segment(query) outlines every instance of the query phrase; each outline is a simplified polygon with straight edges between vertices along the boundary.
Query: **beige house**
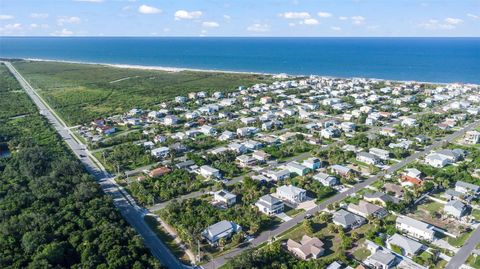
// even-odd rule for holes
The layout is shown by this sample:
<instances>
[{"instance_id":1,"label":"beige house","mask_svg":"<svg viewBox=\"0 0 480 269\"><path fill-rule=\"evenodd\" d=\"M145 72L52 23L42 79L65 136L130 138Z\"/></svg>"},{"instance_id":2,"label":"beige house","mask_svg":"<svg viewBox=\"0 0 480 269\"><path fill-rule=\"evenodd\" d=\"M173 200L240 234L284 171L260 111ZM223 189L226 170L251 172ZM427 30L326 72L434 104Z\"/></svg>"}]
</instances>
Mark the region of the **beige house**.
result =
<instances>
[{"instance_id":1,"label":"beige house","mask_svg":"<svg viewBox=\"0 0 480 269\"><path fill-rule=\"evenodd\" d=\"M324 254L324 250L323 246L324 244L321 240L316 237L309 237L308 235L304 235L299 243L291 239L288 239L287 244L287 248L289 252L300 258L304 260L312 259L316 259Z\"/></svg>"}]
</instances>

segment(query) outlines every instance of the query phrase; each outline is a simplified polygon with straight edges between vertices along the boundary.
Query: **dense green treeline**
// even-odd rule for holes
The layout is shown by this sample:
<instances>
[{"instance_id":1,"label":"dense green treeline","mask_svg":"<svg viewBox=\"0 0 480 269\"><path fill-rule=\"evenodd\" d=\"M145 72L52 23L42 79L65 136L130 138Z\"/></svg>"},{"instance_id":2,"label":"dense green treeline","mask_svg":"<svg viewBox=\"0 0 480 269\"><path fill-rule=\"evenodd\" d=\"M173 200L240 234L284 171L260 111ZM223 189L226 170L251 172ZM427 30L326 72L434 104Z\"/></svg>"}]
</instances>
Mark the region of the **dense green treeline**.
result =
<instances>
[{"instance_id":1,"label":"dense green treeline","mask_svg":"<svg viewBox=\"0 0 480 269\"><path fill-rule=\"evenodd\" d=\"M144 245L141 239L135 232L121 217L120 213L114 208L110 198L103 194L93 178L85 172L83 166L77 161L44 118L36 112L20 118L0 118L0 138L2 143L7 145L12 153L11 157L0 158L0 268L159 268L160 264L154 259ZM31 109L35 109L33 103L29 100ZM16 100L6 100L13 103Z\"/></svg>"},{"instance_id":2,"label":"dense green treeline","mask_svg":"<svg viewBox=\"0 0 480 269\"><path fill-rule=\"evenodd\" d=\"M8 70L6 66L0 63L0 119L4 119L8 118L22 115L34 112L35 110L30 101L26 93L22 91L20 86L12 74Z\"/></svg>"}]
</instances>

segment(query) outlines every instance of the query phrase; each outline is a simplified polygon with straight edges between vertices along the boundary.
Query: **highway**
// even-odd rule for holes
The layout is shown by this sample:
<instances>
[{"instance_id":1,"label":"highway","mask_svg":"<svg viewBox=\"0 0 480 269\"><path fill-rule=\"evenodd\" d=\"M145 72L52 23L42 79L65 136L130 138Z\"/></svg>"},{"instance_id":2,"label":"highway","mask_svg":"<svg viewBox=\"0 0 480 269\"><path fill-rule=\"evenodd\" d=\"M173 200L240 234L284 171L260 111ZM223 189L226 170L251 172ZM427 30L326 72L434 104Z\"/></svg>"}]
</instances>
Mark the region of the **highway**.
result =
<instances>
[{"instance_id":1,"label":"highway","mask_svg":"<svg viewBox=\"0 0 480 269\"><path fill-rule=\"evenodd\" d=\"M292 219L281 224L272 230L268 230L263 232L249 243L251 244L247 246L238 247L223 255L219 256L201 266L206 269L214 269L223 265L232 258L240 254L249 248L256 247L268 241L272 237L280 235L290 229L304 220L306 214L313 214L326 209L328 205L338 202L346 198L350 195L370 185L380 179L385 175L393 173L412 162L427 155L436 148L441 147L444 142L451 142L463 136L466 131L474 130L476 128L480 125L480 120L477 120L441 140L436 141L422 151L418 151L392 166L386 170L374 175L362 182L355 185L347 191L338 194L330 198L319 204L314 208L306 212L301 213ZM467 242L471 241L480 242L480 229L478 229ZM467 256L471 251L469 248L464 251ZM463 255L459 255L458 259L460 262ZM475 243L471 242L474 248ZM452 269L457 267L453 266ZM462 252L462 248L459 252ZM452 260L456 258L455 256Z\"/></svg>"},{"instance_id":2,"label":"highway","mask_svg":"<svg viewBox=\"0 0 480 269\"><path fill-rule=\"evenodd\" d=\"M176 258L150 228L144 220L144 216L147 211L137 205L132 197L120 186L115 182L113 176L109 174L97 159L90 153L85 145L75 137L71 131L59 116L55 112L37 93L33 88L14 67L10 62L1 62L4 63L36 105L41 113L53 126L58 133L85 167L87 171L93 175L105 193L109 194L112 198L114 204L119 210L128 223L132 226L143 239L145 244L150 250L153 255L165 266L172 269L183 268L191 268L183 264Z\"/></svg>"}]
</instances>

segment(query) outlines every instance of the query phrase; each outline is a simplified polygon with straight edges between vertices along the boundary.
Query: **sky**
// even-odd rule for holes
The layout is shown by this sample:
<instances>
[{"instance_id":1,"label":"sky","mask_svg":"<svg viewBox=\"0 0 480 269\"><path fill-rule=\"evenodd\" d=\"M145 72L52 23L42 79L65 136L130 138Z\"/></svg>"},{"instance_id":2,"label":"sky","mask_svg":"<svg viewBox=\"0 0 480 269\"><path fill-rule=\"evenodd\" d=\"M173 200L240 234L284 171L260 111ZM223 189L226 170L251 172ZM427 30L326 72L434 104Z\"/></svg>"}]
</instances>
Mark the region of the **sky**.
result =
<instances>
[{"instance_id":1,"label":"sky","mask_svg":"<svg viewBox=\"0 0 480 269\"><path fill-rule=\"evenodd\" d=\"M440 36L451 37L480 37L480 0L286 0L124 0L0 0L0 36L7 36L279 36L284 37L303 36L307 37L396 36L420 36L425 37Z\"/></svg>"}]
</instances>

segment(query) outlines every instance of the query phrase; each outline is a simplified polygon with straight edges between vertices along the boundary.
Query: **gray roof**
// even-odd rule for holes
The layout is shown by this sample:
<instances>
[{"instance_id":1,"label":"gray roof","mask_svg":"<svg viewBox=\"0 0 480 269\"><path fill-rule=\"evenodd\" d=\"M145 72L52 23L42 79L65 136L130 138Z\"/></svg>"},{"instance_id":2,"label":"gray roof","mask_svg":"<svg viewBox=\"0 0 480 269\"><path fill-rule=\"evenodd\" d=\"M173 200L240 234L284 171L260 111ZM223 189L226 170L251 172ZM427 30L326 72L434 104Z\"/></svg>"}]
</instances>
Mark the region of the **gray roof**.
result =
<instances>
[{"instance_id":1,"label":"gray roof","mask_svg":"<svg viewBox=\"0 0 480 269\"><path fill-rule=\"evenodd\" d=\"M258 198L260 199L256 202L259 204L263 205L263 206L268 208L272 208L272 205L279 204L279 203L283 203L282 201L276 198L269 194L268 194Z\"/></svg>"},{"instance_id":2,"label":"gray roof","mask_svg":"<svg viewBox=\"0 0 480 269\"><path fill-rule=\"evenodd\" d=\"M451 200L445 204L445 207L450 207L455 209L461 212L465 210L466 205L463 203L457 200Z\"/></svg>"},{"instance_id":3,"label":"gray roof","mask_svg":"<svg viewBox=\"0 0 480 269\"><path fill-rule=\"evenodd\" d=\"M478 192L480 190L480 186L473 184L462 181L458 181L456 182L456 186L457 186L472 190L476 192Z\"/></svg>"},{"instance_id":4,"label":"gray roof","mask_svg":"<svg viewBox=\"0 0 480 269\"><path fill-rule=\"evenodd\" d=\"M392 253L384 251L378 251L373 254L373 255L369 257L370 260L378 262L382 264L389 264L393 262L394 262L395 258L395 254L394 256Z\"/></svg>"},{"instance_id":5,"label":"gray roof","mask_svg":"<svg viewBox=\"0 0 480 269\"><path fill-rule=\"evenodd\" d=\"M202 233L202 235L206 238L211 241L216 241L216 240L224 237L228 237L232 233L239 231L241 228L240 226L232 222L225 220L223 220L206 228Z\"/></svg>"},{"instance_id":6,"label":"gray roof","mask_svg":"<svg viewBox=\"0 0 480 269\"><path fill-rule=\"evenodd\" d=\"M406 253L414 254L418 252L423 246L424 245L414 240L399 234L396 233L387 240L389 244L392 244L401 247L405 252Z\"/></svg>"},{"instance_id":7,"label":"gray roof","mask_svg":"<svg viewBox=\"0 0 480 269\"><path fill-rule=\"evenodd\" d=\"M361 221L359 222L365 221L365 218L362 217L345 210L341 209L337 211L334 214L333 220L336 222L348 227L355 223Z\"/></svg>"},{"instance_id":8,"label":"gray roof","mask_svg":"<svg viewBox=\"0 0 480 269\"><path fill-rule=\"evenodd\" d=\"M375 199L377 198L385 202L389 202L388 201L395 203L398 203L399 201L398 199L382 192L375 192L373 193L366 193L364 194L364 198L369 199Z\"/></svg>"},{"instance_id":9,"label":"gray roof","mask_svg":"<svg viewBox=\"0 0 480 269\"><path fill-rule=\"evenodd\" d=\"M412 227L416 228L420 230L426 231L430 230L433 234L433 227L431 224L416 220L407 216L401 215L399 215L396 220L397 223L401 223L406 225Z\"/></svg>"}]
</instances>

